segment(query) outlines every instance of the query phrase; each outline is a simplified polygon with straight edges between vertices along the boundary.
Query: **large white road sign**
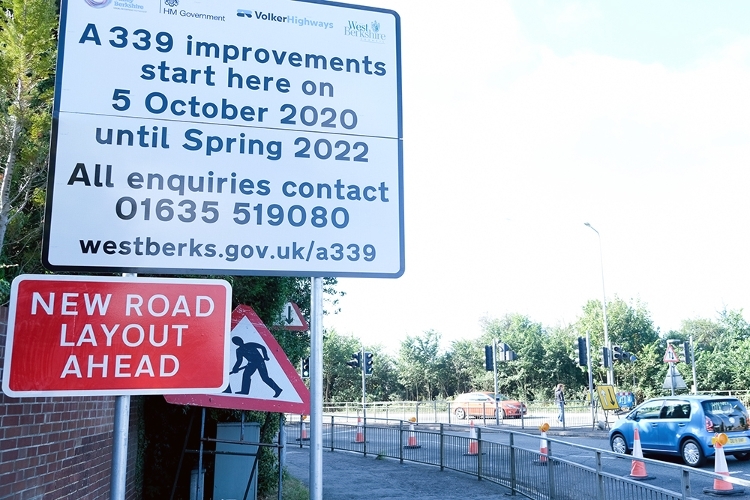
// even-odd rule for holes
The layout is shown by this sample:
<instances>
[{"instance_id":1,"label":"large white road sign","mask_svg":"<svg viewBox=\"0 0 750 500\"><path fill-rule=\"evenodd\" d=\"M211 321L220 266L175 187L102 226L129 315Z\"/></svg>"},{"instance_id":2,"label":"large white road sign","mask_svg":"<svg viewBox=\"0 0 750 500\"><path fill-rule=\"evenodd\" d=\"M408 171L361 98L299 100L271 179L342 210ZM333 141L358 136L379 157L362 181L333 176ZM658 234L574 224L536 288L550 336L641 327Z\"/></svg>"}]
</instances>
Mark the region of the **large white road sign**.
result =
<instances>
[{"instance_id":1,"label":"large white road sign","mask_svg":"<svg viewBox=\"0 0 750 500\"><path fill-rule=\"evenodd\" d=\"M400 50L400 24L396 12L342 4L276 0L63 0L43 259L48 268L62 271L397 277L404 272L404 256Z\"/></svg>"}]
</instances>

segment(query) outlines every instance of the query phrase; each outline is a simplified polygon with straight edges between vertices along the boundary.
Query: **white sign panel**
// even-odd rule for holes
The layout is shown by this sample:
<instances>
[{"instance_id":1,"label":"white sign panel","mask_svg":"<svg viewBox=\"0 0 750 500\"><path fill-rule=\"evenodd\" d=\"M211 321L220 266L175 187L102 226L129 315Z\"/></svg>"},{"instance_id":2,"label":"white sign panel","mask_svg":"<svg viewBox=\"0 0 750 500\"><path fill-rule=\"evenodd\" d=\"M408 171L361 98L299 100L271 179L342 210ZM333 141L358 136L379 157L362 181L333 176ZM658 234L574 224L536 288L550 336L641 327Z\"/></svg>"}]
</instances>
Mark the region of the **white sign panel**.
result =
<instances>
[{"instance_id":1,"label":"white sign panel","mask_svg":"<svg viewBox=\"0 0 750 500\"><path fill-rule=\"evenodd\" d=\"M394 11L340 4L277 0L63 0L43 259L50 269L64 271L399 277L404 269L400 47L400 20Z\"/></svg>"}]
</instances>

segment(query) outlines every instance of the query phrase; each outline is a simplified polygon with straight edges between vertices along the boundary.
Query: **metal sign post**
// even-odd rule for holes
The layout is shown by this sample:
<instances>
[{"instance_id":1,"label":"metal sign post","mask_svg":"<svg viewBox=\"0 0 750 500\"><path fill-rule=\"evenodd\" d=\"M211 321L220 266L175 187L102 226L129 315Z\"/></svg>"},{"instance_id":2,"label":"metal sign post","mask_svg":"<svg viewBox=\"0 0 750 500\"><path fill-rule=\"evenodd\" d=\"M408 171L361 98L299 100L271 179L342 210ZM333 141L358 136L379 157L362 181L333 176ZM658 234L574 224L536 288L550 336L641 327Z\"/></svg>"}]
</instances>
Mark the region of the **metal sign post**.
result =
<instances>
[{"instance_id":1,"label":"metal sign post","mask_svg":"<svg viewBox=\"0 0 750 500\"><path fill-rule=\"evenodd\" d=\"M310 495L310 500L322 500L322 422L323 412L322 408L323 394L323 327L322 323L323 317L323 287L322 278L316 277L312 279L311 310L311 328L310 385L311 399L310 408L311 424L309 485Z\"/></svg>"},{"instance_id":2,"label":"metal sign post","mask_svg":"<svg viewBox=\"0 0 750 500\"><path fill-rule=\"evenodd\" d=\"M126 491L127 451L128 446L129 430L130 396L115 396L115 408L113 438L113 454L111 468L110 491L110 500L124 500ZM132 277L137 277L136 273L124 273L123 277L127 278Z\"/></svg>"},{"instance_id":3,"label":"metal sign post","mask_svg":"<svg viewBox=\"0 0 750 500\"><path fill-rule=\"evenodd\" d=\"M593 363L591 355L590 333L587 329L586 336L586 341L588 373L588 378L589 392L591 404L592 424L592 428L595 428L596 424L597 424L596 419L594 397L593 374L593 369L592 367Z\"/></svg>"}]
</instances>

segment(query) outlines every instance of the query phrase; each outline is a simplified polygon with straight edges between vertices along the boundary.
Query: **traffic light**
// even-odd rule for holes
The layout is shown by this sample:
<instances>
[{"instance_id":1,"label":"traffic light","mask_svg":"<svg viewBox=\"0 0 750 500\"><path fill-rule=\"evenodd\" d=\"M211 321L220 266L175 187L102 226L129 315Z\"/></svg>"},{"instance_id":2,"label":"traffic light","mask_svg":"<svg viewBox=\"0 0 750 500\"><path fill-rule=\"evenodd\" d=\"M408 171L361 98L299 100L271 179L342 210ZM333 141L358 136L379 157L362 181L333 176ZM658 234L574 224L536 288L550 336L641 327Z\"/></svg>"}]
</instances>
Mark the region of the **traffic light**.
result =
<instances>
[{"instance_id":1,"label":"traffic light","mask_svg":"<svg viewBox=\"0 0 750 500\"><path fill-rule=\"evenodd\" d=\"M498 361L514 361L518 359L517 354L513 351L511 349L509 345L505 343L498 344L498 349L500 352L498 356Z\"/></svg>"},{"instance_id":2,"label":"traffic light","mask_svg":"<svg viewBox=\"0 0 750 500\"><path fill-rule=\"evenodd\" d=\"M373 371L373 353L369 352L365 352L364 355L364 365L365 375L372 375Z\"/></svg>"},{"instance_id":3,"label":"traffic light","mask_svg":"<svg viewBox=\"0 0 750 500\"><path fill-rule=\"evenodd\" d=\"M690 341L684 341L683 345L685 357L685 363L690 364L692 363L692 356L693 354L691 348Z\"/></svg>"},{"instance_id":4,"label":"traffic light","mask_svg":"<svg viewBox=\"0 0 750 500\"><path fill-rule=\"evenodd\" d=\"M609 349L606 347L602 347L602 351L603 365L604 368L609 368L611 363L610 362L610 356Z\"/></svg>"},{"instance_id":5,"label":"traffic light","mask_svg":"<svg viewBox=\"0 0 750 500\"><path fill-rule=\"evenodd\" d=\"M494 367L493 350L492 346L488 345L485 345L485 367L486 371L494 371Z\"/></svg>"},{"instance_id":6,"label":"traffic light","mask_svg":"<svg viewBox=\"0 0 750 500\"><path fill-rule=\"evenodd\" d=\"M301 365L301 374L302 378L309 378L310 376L309 363L309 357L307 357L302 359Z\"/></svg>"},{"instance_id":7,"label":"traffic light","mask_svg":"<svg viewBox=\"0 0 750 500\"><path fill-rule=\"evenodd\" d=\"M578 361L580 366L588 366L587 351L587 347L586 338L582 337L578 337L577 342Z\"/></svg>"},{"instance_id":8,"label":"traffic light","mask_svg":"<svg viewBox=\"0 0 750 500\"><path fill-rule=\"evenodd\" d=\"M619 361L626 360L625 354L626 354L622 346L616 345L614 345L612 349L613 349L613 357L614 361Z\"/></svg>"},{"instance_id":9,"label":"traffic light","mask_svg":"<svg viewBox=\"0 0 750 500\"><path fill-rule=\"evenodd\" d=\"M351 360L347 362L347 365L351 367L356 369L361 367L361 354L362 353L358 352L352 354L352 358Z\"/></svg>"}]
</instances>

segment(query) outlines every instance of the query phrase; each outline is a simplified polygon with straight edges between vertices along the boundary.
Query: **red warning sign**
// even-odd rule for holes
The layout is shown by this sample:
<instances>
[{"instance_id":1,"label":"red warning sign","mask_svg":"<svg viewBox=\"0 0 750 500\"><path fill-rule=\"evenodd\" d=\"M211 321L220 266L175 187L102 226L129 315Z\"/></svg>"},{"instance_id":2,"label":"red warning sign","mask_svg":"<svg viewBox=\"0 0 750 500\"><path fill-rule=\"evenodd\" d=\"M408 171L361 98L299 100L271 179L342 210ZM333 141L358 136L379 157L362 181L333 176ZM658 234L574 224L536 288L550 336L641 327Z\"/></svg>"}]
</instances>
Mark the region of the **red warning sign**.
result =
<instances>
[{"instance_id":1,"label":"red warning sign","mask_svg":"<svg viewBox=\"0 0 750 500\"><path fill-rule=\"evenodd\" d=\"M170 403L229 409L309 414L310 410L310 395L308 389L280 346L269 330L250 306L240 305L232 312L231 342L228 347L229 365L229 380L222 394L169 395L164 398Z\"/></svg>"},{"instance_id":2,"label":"red warning sign","mask_svg":"<svg viewBox=\"0 0 750 500\"><path fill-rule=\"evenodd\" d=\"M226 386L227 347L231 301L231 288L225 280L212 280L36 275L21 275L12 284L2 390L11 397L44 396L155 394L217 391Z\"/></svg>"},{"instance_id":3,"label":"red warning sign","mask_svg":"<svg viewBox=\"0 0 750 500\"><path fill-rule=\"evenodd\" d=\"M663 358L663 362L668 363L676 363L680 362L679 356L676 353L672 344L667 344L667 349Z\"/></svg>"}]
</instances>

